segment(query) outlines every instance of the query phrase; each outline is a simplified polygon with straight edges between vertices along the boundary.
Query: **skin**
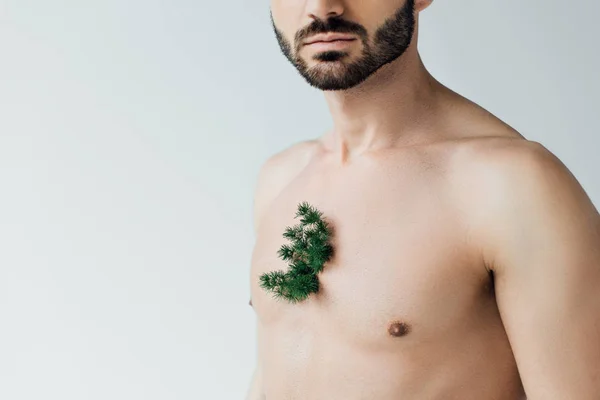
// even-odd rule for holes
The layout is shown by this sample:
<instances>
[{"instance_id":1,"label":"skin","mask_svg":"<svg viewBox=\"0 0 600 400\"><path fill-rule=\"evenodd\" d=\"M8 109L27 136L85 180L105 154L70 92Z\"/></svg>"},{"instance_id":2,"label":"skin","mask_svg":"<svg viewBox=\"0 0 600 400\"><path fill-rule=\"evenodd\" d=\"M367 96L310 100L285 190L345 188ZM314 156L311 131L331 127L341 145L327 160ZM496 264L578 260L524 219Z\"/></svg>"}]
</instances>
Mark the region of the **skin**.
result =
<instances>
[{"instance_id":1,"label":"skin","mask_svg":"<svg viewBox=\"0 0 600 400\"><path fill-rule=\"evenodd\" d=\"M246 399L253 400L412 400L518 400L596 399L600 389L600 260L600 215L583 189L563 163L540 143L528 140L487 111L438 82L425 69L417 52L418 16L431 2L415 0L413 33L404 47L401 35L386 45L373 39L385 23L398 30L410 26L410 17L389 24L390 19L407 1L272 0L273 25L283 53L308 83L323 90L335 125L318 138L297 143L270 157L260 168L254 198L254 223L256 235L250 270L251 304L257 316L258 360ZM288 268L277 254L285 227L297 224L296 206L304 200L317 207L334 228L333 243L335 254L319 276L321 290L298 305L278 300L258 286L261 273ZM312 34L334 27L339 32L362 34L362 38L337 51L316 50L301 43ZM328 25L328 18L346 21Z\"/></svg>"}]
</instances>

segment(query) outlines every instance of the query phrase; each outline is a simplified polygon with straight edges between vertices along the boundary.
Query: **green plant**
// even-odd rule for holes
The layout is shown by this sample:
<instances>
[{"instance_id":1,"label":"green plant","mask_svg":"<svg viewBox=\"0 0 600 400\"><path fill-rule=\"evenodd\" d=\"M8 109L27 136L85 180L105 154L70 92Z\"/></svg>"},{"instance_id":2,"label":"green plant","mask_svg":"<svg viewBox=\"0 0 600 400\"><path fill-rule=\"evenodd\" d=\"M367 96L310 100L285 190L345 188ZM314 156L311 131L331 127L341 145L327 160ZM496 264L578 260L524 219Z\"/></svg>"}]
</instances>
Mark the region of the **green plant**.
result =
<instances>
[{"instance_id":1,"label":"green plant","mask_svg":"<svg viewBox=\"0 0 600 400\"><path fill-rule=\"evenodd\" d=\"M294 304L304 300L312 293L319 292L319 281L317 276L323 269L325 264L333 256L333 248L329 242L331 234L330 226L322 219L322 213L305 201L298 205L298 209L295 218L301 217L299 224L292 227L287 227L283 236L291 241L291 244L283 244L278 252L279 257L289 263L289 271L271 271L260 276L260 286L264 289L273 293L276 298L283 298Z\"/></svg>"}]
</instances>

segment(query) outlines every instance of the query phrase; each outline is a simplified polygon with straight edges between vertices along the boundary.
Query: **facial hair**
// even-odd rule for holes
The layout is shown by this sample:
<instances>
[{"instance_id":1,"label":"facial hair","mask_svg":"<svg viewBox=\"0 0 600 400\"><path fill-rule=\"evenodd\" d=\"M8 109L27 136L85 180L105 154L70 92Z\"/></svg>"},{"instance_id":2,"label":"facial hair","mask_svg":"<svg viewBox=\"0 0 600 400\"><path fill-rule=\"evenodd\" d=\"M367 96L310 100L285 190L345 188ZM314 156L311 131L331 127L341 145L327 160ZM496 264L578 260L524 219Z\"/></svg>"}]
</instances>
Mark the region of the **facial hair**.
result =
<instances>
[{"instance_id":1,"label":"facial hair","mask_svg":"<svg viewBox=\"0 0 600 400\"><path fill-rule=\"evenodd\" d=\"M291 43L286 39L281 31L276 27L271 12L271 20L277 41L283 54L311 86L321 90L333 91L350 89L362 83L384 65L394 61L402 55L410 45L414 32L415 25L414 8L414 0L407 0L405 4L401 7L376 30L372 46L369 42L369 37L365 28L358 24L337 17L333 17L324 21L318 19L305 29L295 35L294 40L296 44L293 52ZM319 52L311 57L319 63L310 69L305 60L298 55L305 39L318 33L335 33L356 34L363 44L362 54L355 61L347 63L343 60L350 55L344 50L334 50Z\"/></svg>"}]
</instances>

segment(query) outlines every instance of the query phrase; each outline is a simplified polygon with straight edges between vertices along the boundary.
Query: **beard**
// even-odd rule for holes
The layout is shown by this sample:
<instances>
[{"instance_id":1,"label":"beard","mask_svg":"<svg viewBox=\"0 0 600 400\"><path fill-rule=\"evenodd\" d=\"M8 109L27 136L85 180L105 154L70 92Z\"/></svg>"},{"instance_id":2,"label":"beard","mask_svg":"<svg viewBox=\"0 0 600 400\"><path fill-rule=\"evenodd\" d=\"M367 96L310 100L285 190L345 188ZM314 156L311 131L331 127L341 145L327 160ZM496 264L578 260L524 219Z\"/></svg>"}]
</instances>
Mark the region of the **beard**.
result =
<instances>
[{"instance_id":1,"label":"beard","mask_svg":"<svg viewBox=\"0 0 600 400\"><path fill-rule=\"evenodd\" d=\"M414 0L407 0L405 5L401 7L376 30L373 40L373 44L369 44L369 38L365 28L360 25L334 16L326 21L316 20L302 32L296 35L294 51L290 42L286 39L281 31L276 27L271 12L271 20L277 41L283 54L311 86L321 90L333 91L338 90L346 90L357 86L383 66L394 61L402 55L410 45L414 32L415 25L414 8ZM319 62L310 69L305 59L299 56L303 39L318 33L335 33L356 34L363 43L362 53L355 61L345 61L351 54L342 50L333 50L317 52L311 58Z\"/></svg>"}]
</instances>

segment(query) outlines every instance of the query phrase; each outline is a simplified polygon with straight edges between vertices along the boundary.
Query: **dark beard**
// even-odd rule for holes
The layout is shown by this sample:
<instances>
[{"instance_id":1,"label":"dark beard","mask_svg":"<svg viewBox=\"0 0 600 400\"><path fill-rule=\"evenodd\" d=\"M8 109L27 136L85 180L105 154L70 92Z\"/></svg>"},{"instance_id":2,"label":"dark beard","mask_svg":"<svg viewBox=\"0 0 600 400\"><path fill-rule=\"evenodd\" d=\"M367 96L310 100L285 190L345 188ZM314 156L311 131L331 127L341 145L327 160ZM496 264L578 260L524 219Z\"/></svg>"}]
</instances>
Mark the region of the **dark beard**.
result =
<instances>
[{"instance_id":1,"label":"dark beard","mask_svg":"<svg viewBox=\"0 0 600 400\"><path fill-rule=\"evenodd\" d=\"M297 44L293 53L290 43L277 28L271 15L271 20L277 41L283 54L296 68L302 77L312 86L321 90L346 90L356 86L363 82L383 66L399 58L410 45L415 28L414 5L414 0L407 0L404 6L399 9L378 28L374 36L374 42L372 46L368 43L368 34L362 26L336 17L331 18L325 21L316 20L300 35L296 35L295 41ZM304 59L297 56L302 45L304 39L315 34L330 32L356 34L363 43L363 51L358 60L345 64L343 59L348 57L348 53L340 50L334 50L317 53L312 57L321 63L310 69Z\"/></svg>"}]
</instances>

